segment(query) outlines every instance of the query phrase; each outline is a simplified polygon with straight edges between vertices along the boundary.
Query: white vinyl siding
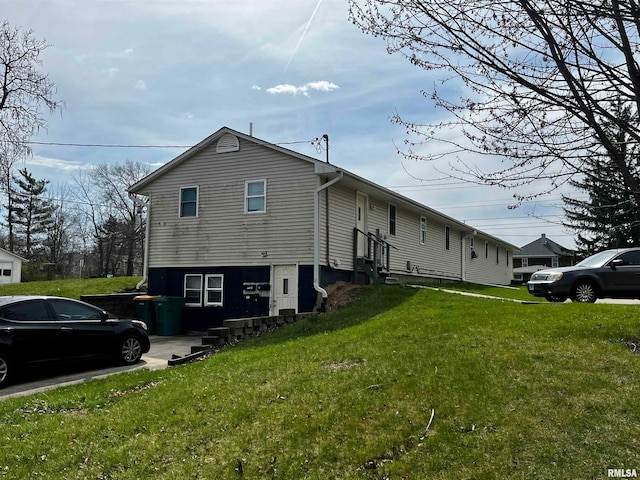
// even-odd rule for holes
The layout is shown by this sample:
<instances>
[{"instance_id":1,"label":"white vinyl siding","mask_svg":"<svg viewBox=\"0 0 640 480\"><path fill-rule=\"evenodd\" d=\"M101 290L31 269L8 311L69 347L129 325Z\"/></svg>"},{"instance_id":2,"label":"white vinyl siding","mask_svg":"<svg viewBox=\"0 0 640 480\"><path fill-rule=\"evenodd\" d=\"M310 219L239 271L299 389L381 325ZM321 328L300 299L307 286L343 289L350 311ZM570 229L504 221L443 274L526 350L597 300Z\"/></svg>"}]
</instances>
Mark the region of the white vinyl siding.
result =
<instances>
[{"instance_id":1,"label":"white vinyl siding","mask_svg":"<svg viewBox=\"0 0 640 480\"><path fill-rule=\"evenodd\" d=\"M151 201L149 214L150 234L149 267L239 266L263 264L265 260L261 253L267 251L267 261L275 263L287 263L294 259L305 265L313 262L313 193L319 182L313 164L250 142L244 142L238 152L216 154L215 144L174 167L169 174L158 177L149 187ZM175 205L179 203L179 191L174 185L194 185L199 182L198 217L186 222L176 220ZM268 205L266 213L258 215L245 215L245 183L264 178ZM321 213L325 210L321 202Z\"/></svg>"}]
</instances>

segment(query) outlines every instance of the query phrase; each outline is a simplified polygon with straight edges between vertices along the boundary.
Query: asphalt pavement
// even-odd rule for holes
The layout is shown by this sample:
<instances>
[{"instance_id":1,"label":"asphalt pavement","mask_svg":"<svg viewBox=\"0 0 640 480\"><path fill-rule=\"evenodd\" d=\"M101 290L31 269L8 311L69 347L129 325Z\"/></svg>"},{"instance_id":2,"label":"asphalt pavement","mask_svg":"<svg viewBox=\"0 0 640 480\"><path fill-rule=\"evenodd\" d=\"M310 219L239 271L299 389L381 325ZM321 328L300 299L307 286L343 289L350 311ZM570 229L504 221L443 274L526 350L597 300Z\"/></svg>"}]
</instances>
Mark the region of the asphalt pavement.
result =
<instances>
[{"instance_id":1,"label":"asphalt pavement","mask_svg":"<svg viewBox=\"0 0 640 480\"><path fill-rule=\"evenodd\" d=\"M106 360L98 360L48 368L31 369L25 372L25 376L0 391L0 400L29 395L42 392L63 386L81 383L119 373L145 368L151 370L167 369L168 361L178 356L183 357L190 354L192 346L201 345L201 337L196 335L185 335L183 336L150 336L151 346L150 351L142 357L141 363L131 366L115 366Z\"/></svg>"}]
</instances>

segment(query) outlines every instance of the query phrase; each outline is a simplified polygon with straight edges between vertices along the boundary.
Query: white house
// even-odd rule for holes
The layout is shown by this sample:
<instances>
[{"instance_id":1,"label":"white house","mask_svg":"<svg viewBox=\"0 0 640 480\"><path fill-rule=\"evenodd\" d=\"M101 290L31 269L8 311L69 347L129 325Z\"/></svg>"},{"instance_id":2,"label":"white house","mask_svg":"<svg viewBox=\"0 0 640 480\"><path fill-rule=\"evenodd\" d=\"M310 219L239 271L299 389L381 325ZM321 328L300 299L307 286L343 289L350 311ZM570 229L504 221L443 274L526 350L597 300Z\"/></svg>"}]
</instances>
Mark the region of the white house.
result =
<instances>
[{"instance_id":1,"label":"white house","mask_svg":"<svg viewBox=\"0 0 640 480\"><path fill-rule=\"evenodd\" d=\"M181 296L186 299L186 321L189 329L199 330L218 325L226 318L275 314L284 309L305 312L320 308L326 295L325 287L339 280L373 282L419 280L470 282L508 285L512 277L512 253L517 247L336 166L292 151L224 127L132 186L128 191L148 198L148 214L145 256L145 273L149 294Z\"/></svg>"}]
</instances>

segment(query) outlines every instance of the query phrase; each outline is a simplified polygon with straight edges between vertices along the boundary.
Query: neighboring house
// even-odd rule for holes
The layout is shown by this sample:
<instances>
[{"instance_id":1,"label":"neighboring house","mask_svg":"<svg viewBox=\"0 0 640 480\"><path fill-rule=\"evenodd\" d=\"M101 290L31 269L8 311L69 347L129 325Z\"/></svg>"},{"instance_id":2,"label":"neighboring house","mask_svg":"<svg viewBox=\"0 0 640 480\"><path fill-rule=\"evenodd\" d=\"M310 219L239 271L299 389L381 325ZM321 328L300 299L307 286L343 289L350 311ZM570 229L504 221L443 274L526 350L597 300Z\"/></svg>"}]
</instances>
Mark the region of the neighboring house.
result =
<instances>
[{"instance_id":1,"label":"neighboring house","mask_svg":"<svg viewBox=\"0 0 640 480\"><path fill-rule=\"evenodd\" d=\"M551 240L543 233L540 238L526 245L513 253L513 268L514 282L522 283L528 281L533 273L541 269L568 266L574 265L575 259L575 251L566 248Z\"/></svg>"},{"instance_id":2,"label":"neighboring house","mask_svg":"<svg viewBox=\"0 0 640 480\"><path fill-rule=\"evenodd\" d=\"M128 191L148 197L148 212L145 257L145 275L150 295L183 296L186 301L185 318L188 329L197 330L219 325L223 319L275 314L284 309L307 312L321 308L326 295L325 287L337 281L394 282L407 280L466 281L491 284L509 284L512 277L512 253L517 247L338 167L224 127L132 186Z\"/></svg>"},{"instance_id":3,"label":"neighboring house","mask_svg":"<svg viewBox=\"0 0 640 480\"><path fill-rule=\"evenodd\" d=\"M21 273L22 263L25 259L0 247L0 284L19 283L21 282Z\"/></svg>"}]
</instances>

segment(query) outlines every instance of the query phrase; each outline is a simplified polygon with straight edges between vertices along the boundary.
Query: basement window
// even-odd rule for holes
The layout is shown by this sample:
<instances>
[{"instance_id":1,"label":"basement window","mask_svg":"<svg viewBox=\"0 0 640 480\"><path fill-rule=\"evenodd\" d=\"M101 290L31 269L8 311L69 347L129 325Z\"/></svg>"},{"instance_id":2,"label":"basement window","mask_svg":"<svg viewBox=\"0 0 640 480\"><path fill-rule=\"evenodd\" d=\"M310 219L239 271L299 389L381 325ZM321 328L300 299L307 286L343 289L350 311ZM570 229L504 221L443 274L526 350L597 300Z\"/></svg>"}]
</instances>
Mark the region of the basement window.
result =
<instances>
[{"instance_id":1,"label":"basement window","mask_svg":"<svg viewBox=\"0 0 640 480\"><path fill-rule=\"evenodd\" d=\"M200 274L186 274L184 282L184 291L185 305L188 306L198 306L198 307L202 305L202 286L203 276Z\"/></svg>"},{"instance_id":2,"label":"basement window","mask_svg":"<svg viewBox=\"0 0 640 480\"><path fill-rule=\"evenodd\" d=\"M205 306L223 306L223 283L224 277L220 274L213 274L209 275L206 275L205 288Z\"/></svg>"}]
</instances>

